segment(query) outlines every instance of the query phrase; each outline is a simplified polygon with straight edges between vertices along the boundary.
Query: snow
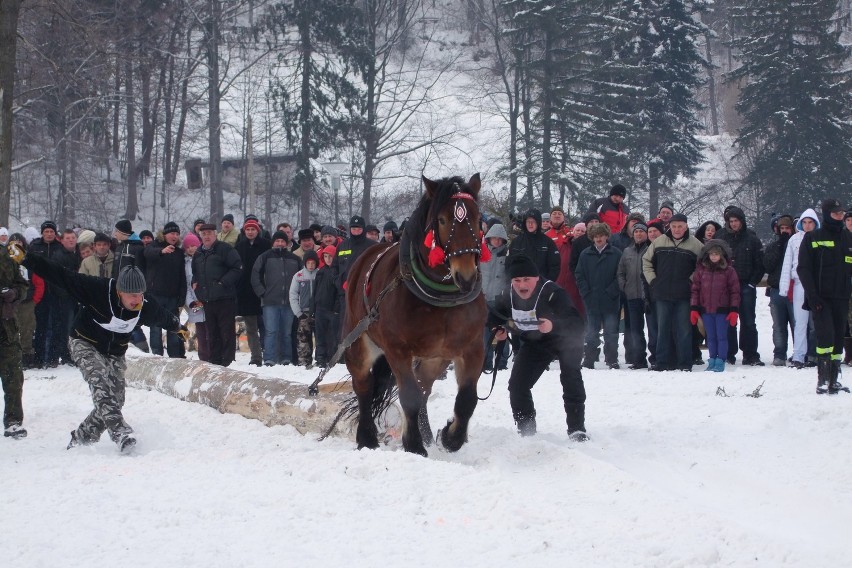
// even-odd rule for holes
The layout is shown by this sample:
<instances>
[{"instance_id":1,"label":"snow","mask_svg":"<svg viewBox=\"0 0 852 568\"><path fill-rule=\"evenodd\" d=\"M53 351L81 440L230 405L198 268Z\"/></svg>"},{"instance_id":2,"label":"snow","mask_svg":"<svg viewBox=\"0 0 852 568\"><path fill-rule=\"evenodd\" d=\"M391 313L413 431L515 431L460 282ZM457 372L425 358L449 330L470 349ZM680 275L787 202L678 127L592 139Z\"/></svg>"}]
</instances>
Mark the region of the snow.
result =
<instances>
[{"instance_id":1,"label":"snow","mask_svg":"<svg viewBox=\"0 0 852 568\"><path fill-rule=\"evenodd\" d=\"M132 456L122 456L105 436L98 445L65 451L70 431L91 409L88 390L75 368L26 372L25 403L27 440L0 440L3 526L0 536L5 566L318 566L463 565L475 567L530 566L849 566L852 561L845 534L852 521L852 493L847 482L852 463L847 441L852 431L852 396L816 396L814 370L735 367L723 373L661 373L599 370L586 371L588 444L567 441L557 369L546 372L533 391L538 409L539 435L525 440L514 434L503 371L491 399L479 404L472 421L469 444L453 455L431 448L429 459L404 453L396 441L376 451L356 451L350 439L318 440L300 435L292 427L273 427L152 392L128 389L125 415L140 441ZM451 415L455 388L451 380L439 382L429 408L434 430ZM758 317L762 358L771 361L771 325L766 300L760 297ZM262 375L310 383L317 372L279 367L258 369ZM234 368L254 372L244 352ZM491 383L485 376L479 387L483 397ZM760 398L745 397L763 382ZM329 382L346 374L338 366ZM721 385L731 397L714 395Z\"/></svg>"}]
</instances>

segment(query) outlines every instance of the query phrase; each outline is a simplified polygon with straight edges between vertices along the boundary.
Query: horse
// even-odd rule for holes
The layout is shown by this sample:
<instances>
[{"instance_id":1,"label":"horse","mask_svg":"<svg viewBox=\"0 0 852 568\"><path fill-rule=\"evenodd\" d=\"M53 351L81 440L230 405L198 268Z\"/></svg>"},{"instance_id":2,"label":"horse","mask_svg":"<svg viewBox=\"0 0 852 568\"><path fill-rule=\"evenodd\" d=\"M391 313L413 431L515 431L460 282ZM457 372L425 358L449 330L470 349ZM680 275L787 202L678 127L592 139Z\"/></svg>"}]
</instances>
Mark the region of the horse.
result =
<instances>
[{"instance_id":1,"label":"horse","mask_svg":"<svg viewBox=\"0 0 852 568\"><path fill-rule=\"evenodd\" d=\"M467 183L458 176L434 181L422 176L425 192L406 224L400 243L374 246L364 252L353 265L347 283L344 336L373 311L375 319L345 352L345 362L351 376L358 409L356 440L358 448L377 448L379 444L376 421L397 395L402 411L402 443L405 451L427 456L426 445L434 440L425 407L434 382L453 362L458 386L453 416L438 433L437 440L447 451L458 451L467 440L468 425L478 401L477 384L484 362L483 330L488 310L481 289L480 258L484 250L477 199L481 184L479 174L474 174Z\"/></svg>"}]
</instances>

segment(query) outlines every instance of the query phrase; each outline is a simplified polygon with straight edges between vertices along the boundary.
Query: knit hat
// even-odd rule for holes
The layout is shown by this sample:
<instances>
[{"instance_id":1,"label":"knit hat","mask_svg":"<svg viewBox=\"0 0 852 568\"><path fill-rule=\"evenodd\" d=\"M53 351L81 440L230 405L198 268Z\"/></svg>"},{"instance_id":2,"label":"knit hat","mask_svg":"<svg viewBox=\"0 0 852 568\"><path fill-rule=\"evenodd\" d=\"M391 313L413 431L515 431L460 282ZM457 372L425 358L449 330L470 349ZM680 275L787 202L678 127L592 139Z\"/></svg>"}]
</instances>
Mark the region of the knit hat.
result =
<instances>
[{"instance_id":1,"label":"knit hat","mask_svg":"<svg viewBox=\"0 0 852 568\"><path fill-rule=\"evenodd\" d=\"M309 260L313 260L315 263L315 267L319 266L319 258L315 250L310 250L306 251L303 257L303 264L306 265Z\"/></svg>"},{"instance_id":2,"label":"knit hat","mask_svg":"<svg viewBox=\"0 0 852 568\"><path fill-rule=\"evenodd\" d=\"M644 223L638 222L633 226L632 233L635 233L638 229L647 233L648 227Z\"/></svg>"},{"instance_id":3,"label":"knit hat","mask_svg":"<svg viewBox=\"0 0 852 568\"><path fill-rule=\"evenodd\" d=\"M110 237L104 233L100 232L99 232L95 234L95 235L92 242L95 243L101 242L105 242L109 244L112 242Z\"/></svg>"},{"instance_id":4,"label":"knit hat","mask_svg":"<svg viewBox=\"0 0 852 568\"><path fill-rule=\"evenodd\" d=\"M365 221L363 217L356 215L350 219L349 225L350 229L353 228L365 228Z\"/></svg>"},{"instance_id":5,"label":"knit hat","mask_svg":"<svg viewBox=\"0 0 852 568\"><path fill-rule=\"evenodd\" d=\"M33 227L27 227L24 231L24 237L28 245L35 239L39 238L39 231Z\"/></svg>"},{"instance_id":6,"label":"knit hat","mask_svg":"<svg viewBox=\"0 0 852 568\"><path fill-rule=\"evenodd\" d=\"M620 184L616 184L610 189L609 196L617 195L622 197L626 197L627 191L624 186Z\"/></svg>"},{"instance_id":7,"label":"knit hat","mask_svg":"<svg viewBox=\"0 0 852 568\"><path fill-rule=\"evenodd\" d=\"M192 227L193 225L193 230L200 224L206 224L206 220L201 218L194 220Z\"/></svg>"},{"instance_id":8,"label":"knit hat","mask_svg":"<svg viewBox=\"0 0 852 568\"><path fill-rule=\"evenodd\" d=\"M80 231L78 238L78 244L83 244L90 243L94 242L96 235L94 231L87 229Z\"/></svg>"},{"instance_id":9,"label":"knit hat","mask_svg":"<svg viewBox=\"0 0 852 568\"><path fill-rule=\"evenodd\" d=\"M660 206L659 211L662 211L663 209L667 209L673 212L674 214L674 207L672 202L670 201L663 201L661 205Z\"/></svg>"},{"instance_id":10,"label":"knit hat","mask_svg":"<svg viewBox=\"0 0 852 568\"><path fill-rule=\"evenodd\" d=\"M152 231L148 230L144 230L139 233L139 238L141 239L145 237L149 237L153 240L154 239L154 235Z\"/></svg>"},{"instance_id":11,"label":"knit hat","mask_svg":"<svg viewBox=\"0 0 852 568\"><path fill-rule=\"evenodd\" d=\"M146 292L146 283L145 278L140 269L134 266L128 266L122 269L116 280L116 287L117 291L131 294L142 293Z\"/></svg>"},{"instance_id":12,"label":"knit hat","mask_svg":"<svg viewBox=\"0 0 852 568\"><path fill-rule=\"evenodd\" d=\"M392 231L396 232L398 229L397 225L393 220L386 222L384 226L383 227L383 232L388 231Z\"/></svg>"},{"instance_id":13,"label":"knit hat","mask_svg":"<svg viewBox=\"0 0 852 568\"><path fill-rule=\"evenodd\" d=\"M321 236L330 235L336 237L338 236L338 232L336 228L332 226L328 225L324 225L326 226L323 226L321 232Z\"/></svg>"},{"instance_id":14,"label":"knit hat","mask_svg":"<svg viewBox=\"0 0 852 568\"><path fill-rule=\"evenodd\" d=\"M180 233L180 229L177 223L171 221L166 223L162 231L164 235L171 233Z\"/></svg>"},{"instance_id":15,"label":"knit hat","mask_svg":"<svg viewBox=\"0 0 852 568\"><path fill-rule=\"evenodd\" d=\"M599 222L601 222L600 217L597 213L593 212L586 212L588 213L584 214L581 220L584 224L588 225L590 221L595 220Z\"/></svg>"},{"instance_id":16,"label":"knit hat","mask_svg":"<svg viewBox=\"0 0 852 568\"><path fill-rule=\"evenodd\" d=\"M542 216L542 221L550 221L550 213L542 213L541 218Z\"/></svg>"},{"instance_id":17,"label":"knit hat","mask_svg":"<svg viewBox=\"0 0 852 568\"><path fill-rule=\"evenodd\" d=\"M51 229L55 232L59 231L58 230L56 223L53 221L49 220L44 222L41 225L40 232L42 233L47 229Z\"/></svg>"},{"instance_id":18,"label":"knit hat","mask_svg":"<svg viewBox=\"0 0 852 568\"><path fill-rule=\"evenodd\" d=\"M312 223L309 227L310 230L314 232L321 232L323 226L317 223Z\"/></svg>"},{"instance_id":19,"label":"knit hat","mask_svg":"<svg viewBox=\"0 0 852 568\"><path fill-rule=\"evenodd\" d=\"M598 223L592 225L588 227L587 231L587 235L589 239L593 239L597 236L604 236L609 237L611 233L611 230L608 224L604 223Z\"/></svg>"},{"instance_id":20,"label":"knit hat","mask_svg":"<svg viewBox=\"0 0 852 568\"><path fill-rule=\"evenodd\" d=\"M243 229L250 228L248 227L253 227L257 230L260 231L260 225L258 221L253 219L249 219L244 222Z\"/></svg>"},{"instance_id":21,"label":"knit hat","mask_svg":"<svg viewBox=\"0 0 852 568\"><path fill-rule=\"evenodd\" d=\"M9 234L9 232L7 228L5 227L0 227L0 236L8 236Z\"/></svg>"},{"instance_id":22,"label":"knit hat","mask_svg":"<svg viewBox=\"0 0 852 568\"><path fill-rule=\"evenodd\" d=\"M586 223L582 222L578 222L580 223L576 223L573 228L581 230L585 232L587 228Z\"/></svg>"},{"instance_id":23,"label":"knit hat","mask_svg":"<svg viewBox=\"0 0 852 568\"><path fill-rule=\"evenodd\" d=\"M190 232L184 237L183 242L183 248L186 249L192 247L198 247L201 243L199 239L195 234Z\"/></svg>"},{"instance_id":24,"label":"knit hat","mask_svg":"<svg viewBox=\"0 0 852 568\"><path fill-rule=\"evenodd\" d=\"M245 216L244 223L249 221L252 220L257 221L259 224L259 218L254 214L248 214Z\"/></svg>"},{"instance_id":25,"label":"knit hat","mask_svg":"<svg viewBox=\"0 0 852 568\"><path fill-rule=\"evenodd\" d=\"M537 267L533 260L523 254L509 255L506 264L506 269L510 278L531 277L537 277L540 275Z\"/></svg>"},{"instance_id":26,"label":"knit hat","mask_svg":"<svg viewBox=\"0 0 852 568\"><path fill-rule=\"evenodd\" d=\"M656 229L661 233L665 232L665 227L663 221L659 219L655 218L646 223L649 229L652 227Z\"/></svg>"},{"instance_id":27,"label":"knit hat","mask_svg":"<svg viewBox=\"0 0 852 568\"><path fill-rule=\"evenodd\" d=\"M557 205L552 207L550 213L557 212L557 211L563 214L564 215L565 214L564 209L560 206Z\"/></svg>"},{"instance_id":28,"label":"knit hat","mask_svg":"<svg viewBox=\"0 0 852 568\"><path fill-rule=\"evenodd\" d=\"M373 224L368 224L365 228L365 233L369 233L373 232L378 234L379 230L377 226Z\"/></svg>"},{"instance_id":29,"label":"knit hat","mask_svg":"<svg viewBox=\"0 0 852 568\"><path fill-rule=\"evenodd\" d=\"M277 231L272 235L272 239L273 243L277 240L282 239L287 243L289 243L289 239L286 233L282 231Z\"/></svg>"},{"instance_id":30,"label":"knit hat","mask_svg":"<svg viewBox=\"0 0 852 568\"><path fill-rule=\"evenodd\" d=\"M115 225L115 229L124 234L129 235L133 234L133 230L131 220L123 219L118 221Z\"/></svg>"},{"instance_id":31,"label":"knit hat","mask_svg":"<svg viewBox=\"0 0 852 568\"><path fill-rule=\"evenodd\" d=\"M828 217L831 213L845 210L838 200L834 198L827 198L823 200L821 206L824 219Z\"/></svg>"},{"instance_id":32,"label":"knit hat","mask_svg":"<svg viewBox=\"0 0 852 568\"><path fill-rule=\"evenodd\" d=\"M688 223L687 215L680 213L673 215L670 220L670 223L675 222L681 222Z\"/></svg>"},{"instance_id":33,"label":"knit hat","mask_svg":"<svg viewBox=\"0 0 852 568\"><path fill-rule=\"evenodd\" d=\"M233 214L232 214L228 213L230 214L225 214L222 218L222 222L227 221L233 224L234 224L234 218Z\"/></svg>"}]
</instances>

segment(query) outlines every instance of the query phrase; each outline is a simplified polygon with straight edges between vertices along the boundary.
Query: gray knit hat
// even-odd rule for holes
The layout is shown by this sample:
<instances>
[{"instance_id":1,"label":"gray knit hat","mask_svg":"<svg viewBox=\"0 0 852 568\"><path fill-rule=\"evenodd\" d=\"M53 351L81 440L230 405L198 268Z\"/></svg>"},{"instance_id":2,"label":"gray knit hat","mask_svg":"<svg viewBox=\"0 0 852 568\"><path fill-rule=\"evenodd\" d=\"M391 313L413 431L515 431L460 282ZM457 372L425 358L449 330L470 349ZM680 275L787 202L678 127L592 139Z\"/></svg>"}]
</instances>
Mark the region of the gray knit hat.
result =
<instances>
[{"instance_id":1,"label":"gray knit hat","mask_svg":"<svg viewBox=\"0 0 852 568\"><path fill-rule=\"evenodd\" d=\"M122 269L116 280L116 288L118 292L128 293L132 294L143 293L146 291L146 283L145 278L141 270L134 266L129 266Z\"/></svg>"}]
</instances>

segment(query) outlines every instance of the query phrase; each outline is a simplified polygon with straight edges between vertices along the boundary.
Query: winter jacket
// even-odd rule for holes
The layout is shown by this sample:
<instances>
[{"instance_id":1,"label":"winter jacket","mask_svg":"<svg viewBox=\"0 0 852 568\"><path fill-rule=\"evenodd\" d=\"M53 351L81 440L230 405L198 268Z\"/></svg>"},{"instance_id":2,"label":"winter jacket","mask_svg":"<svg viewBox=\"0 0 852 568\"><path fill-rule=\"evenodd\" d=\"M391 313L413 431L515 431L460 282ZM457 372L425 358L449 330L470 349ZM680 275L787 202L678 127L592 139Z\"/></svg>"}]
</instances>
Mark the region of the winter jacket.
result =
<instances>
[{"instance_id":1,"label":"winter jacket","mask_svg":"<svg viewBox=\"0 0 852 568\"><path fill-rule=\"evenodd\" d=\"M650 288L651 300L688 301L691 295L691 285L690 278L695 270L697 261L702 249L701 243L689 234L689 230L678 242L673 238L670 229L651 243L643 256L643 274Z\"/></svg>"},{"instance_id":2,"label":"winter jacket","mask_svg":"<svg viewBox=\"0 0 852 568\"><path fill-rule=\"evenodd\" d=\"M553 323L553 330L545 335L538 330L522 331L510 326L508 330L525 341L533 341L556 348L582 349L584 334L584 322L565 291L553 282L540 278L537 286L528 300L522 300L513 292L511 287L504 290L489 308L488 323L489 327L504 325L512 316L512 306L520 310L535 310L536 319L548 319Z\"/></svg>"},{"instance_id":3,"label":"winter jacket","mask_svg":"<svg viewBox=\"0 0 852 568\"><path fill-rule=\"evenodd\" d=\"M183 299L186 287L185 256L183 249L176 245L174 251L165 255L162 250L168 246L167 242L155 240L143 249L142 254L145 260L146 269L145 274L149 292L163 297Z\"/></svg>"},{"instance_id":4,"label":"winter jacket","mask_svg":"<svg viewBox=\"0 0 852 568\"><path fill-rule=\"evenodd\" d=\"M221 241L215 241L210 249L201 246L197 250L192 260L193 282L197 284L196 289L196 294L199 300L206 304L215 301L236 299L236 288L243 270L241 260L238 253L228 244Z\"/></svg>"},{"instance_id":5,"label":"winter jacket","mask_svg":"<svg viewBox=\"0 0 852 568\"><path fill-rule=\"evenodd\" d=\"M640 213L630 213L627 218L621 230L617 233L613 233L609 240L609 244L623 252L623 251L634 243L632 234L628 234L628 229L631 221L645 223L645 217Z\"/></svg>"},{"instance_id":6,"label":"winter jacket","mask_svg":"<svg viewBox=\"0 0 852 568\"><path fill-rule=\"evenodd\" d=\"M314 311L312 304L313 293L317 269L311 270L303 268L293 276L289 291L289 302L295 316L299 317L303 314L313 315Z\"/></svg>"},{"instance_id":7,"label":"winter jacket","mask_svg":"<svg viewBox=\"0 0 852 568\"><path fill-rule=\"evenodd\" d=\"M818 217L814 210L809 208L800 215L799 220L796 225L797 232L791 237L787 245L782 265L782 268L779 280L779 293L783 296L787 296L791 285L801 285L797 271L799 258L799 250L805 234L802 224L802 219L809 218L815 221L816 229L820 228L820 222Z\"/></svg>"},{"instance_id":8,"label":"winter jacket","mask_svg":"<svg viewBox=\"0 0 852 568\"><path fill-rule=\"evenodd\" d=\"M29 285L22 275L19 267L6 253L0 261L0 287L15 291L15 300L8 302L0 299L1 315L3 320L14 320L0 325L0 345L7 346L11 343L15 345L20 354L20 344L19 333L14 321L16 317L16 306L27 297ZM13 364L10 353L4 352L3 364L8 368ZM0 252L5 252L4 248L0 247ZM4 381L8 380L6 376L2 376Z\"/></svg>"},{"instance_id":9,"label":"winter jacket","mask_svg":"<svg viewBox=\"0 0 852 568\"><path fill-rule=\"evenodd\" d=\"M601 221L610 226L612 234L616 234L620 232L626 223L630 210L624 203L617 205L608 197L602 197L595 200L591 205L587 213L597 213Z\"/></svg>"},{"instance_id":10,"label":"winter jacket","mask_svg":"<svg viewBox=\"0 0 852 568\"><path fill-rule=\"evenodd\" d=\"M138 266L144 273L146 270L145 260L143 256L144 244L134 232L126 240L119 242L115 248L114 255L112 278L117 277L121 270L128 266Z\"/></svg>"},{"instance_id":11,"label":"winter jacket","mask_svg":"<svg viewBox=\"0 0 852 568\"><path fill-rule=\"evenodd\" d=\"M572 228L567 225L567 223L563 223L558 229L553 227L544 234L553 240L558 250L563 243L572 238L573 234Z\"/></svg>"},{"instance_id":12,"label":"winter jacket","mask_svg":"<svg viewBox=\"0 0 852 568\"><path fill-rule=\"evenodd\" d=\"M337 255L333 263L333 267L336 272L336 283L339 295L343 295L345 292L343 286L347 280L349 272L357 259L365 251L372 246L378 244L371 240L366 238L366 235L363 233L356 236L351 236L340 244L337 248Z\"/></svg>"},{"instance_id":13,"label":"winter jacket","mask_svg":"<svg viewBox=\"0 0 852 568\"><path fill-rule=\"evenodd\" d=\"M757 287L764 275L762 243L752 230L748 230L744 216L741 216L742 225L739 231L733 232L727 222L724 229L717 234L715 238L720 238L728 243L732 251L732 263L742 285L750 284Z\"/></svg>"},{"instance_id":14,"label":"winter jacket","mask_svg":"<svg viewBox=\"0 0 852 568\"><path fill-rule=\"evenodd\" d=\"M318 310L326 310L333 313L340 313L341 299L336 286L335 281L336 276L332 266L326 265L318 269L314 284L313 309L314 314Z\"/></svg>"},{"instance_id":15,"label":"winter jacket","mask_svg":"<svg viewBox=\"0 0 852 568\"><path fill-rule=\"evenodd\" d=\"M578 287L583 299L587 312L600 313L612 313L620 310L620 290L618 285L617 274L622 252L608 243L603 250L599 251L594 245L584 250L580 257L575 275Z\"/></svg>"},{"instance_id":16,"label":"winter jacket","mask_svg":"<svg viewBox=\"0 0 852 568\"><path fill-rule=\"evenodd\" d=\"M586 312L582 297L579 291L574 273L569 268L569 263L573 250L573 236L571 236L563 241L559 248L560 256L560 273L556 283L567 291L576 309L585 320Z\"/></svg>"},{"instance_id":17,"label":"winter jacket","mask_svg":"<svg viewBox=\"0 0 852 568\"><path fill-rule=\"evenodd\" d=\"M532 217L538 223L535 231L529 233L524 226L521 233L512 242L509 247L509 256L522 254L532 259L538 268L541 278L555 281L559 277L560 263L559 253L554 242L541 231L541 213L534 209L526 213L523 220L524 224L526 219Z\"/></svg>"},{"instance_id":18,"label":"winter jacket","mask_svg":"<svg viewBox=\"0 0 852 568\"><path fill-rule=\"evenodd\" d=\"M843 222L828 217L823 219L821 227L805 234L799 252L798 275L805 292L805 296L810 310L821 303L821 299L843 299L848 301L852 292L852 233L846 230Z\"/></svg>"},{"instance_id":19,"label":"winter jacket","mask_svg":"<svg viewBox=\"0 0 852 568\"><path fill-rule=\"evenodd\" d=\"M94 277L71 271L57 263L35 255L27 255L23 263L28 268L43 278L52 285L64 288L70 296L83 306L77 311L70 338L85 340L92 344L101 354L121 357L125 354L130 337L130 332L125 333L110 331L101 326L110 323L113 317L126 321L139 317L139 324L159 327L174 332L180 328L179 318L164 309L152 298L145 297L140 311L127 309L122 305L115 287L115 279Z\"/></svg>"},{"instance_id":20,"label":"winter jacket","mask_svg":"<svg viewBox=\"0 0 852 568\"><path fill-rule=\"evenodd\" d=\"M237 242L240 235L240 231L236 227L232 227L232 228L229 232L219 231L217 234L217 240L224 242L232 246L236 245Z\"/></svg>"},{"instance_id":21,"label":"winter jacket","mask_svg":"<svg viewBox=\"0 0 852 568\"><path fill-rule=\"evenodd\" d=\"M102 259L93 254L82 261L79 272L90 276L103 277L109 278L113 276L114 252L108 251L106 256Z\"/></svg>"},{"instance_id":22,"label":"winter jacket","mask_svg":"<svg viewBox=\"0 0 852 568\"><path fill-rule=\"evenodd\" d=\"M703 247L692 279L690 304L692 309L700 313L715 314L725 314L738 311L741 299L739 279L730 263L730 249L720 239L711 239ZM723 253L719 263L714 266L709 259L709 249L716 247L722 248Z\"/></svg>"},{"instance_id":23,"label":"winter jacket","mask_svg":"<svg viewBox=\"0 0 852 568\"><path fill-rule=\"evenodd\" d=\"M57 239L47 244L41 237L33 240L28 247L27 254L39 256L50 259L65 268L76 271L76 259L73 254L69 253ZM45 293L63 299L68 297L67 291L60 287L47 283Z\"/></svg>"},{"instance_id":24,"label":"winter jacket","mask_svg":"<svg viewBox=\"0 0 852 568\"><path fill-rule=\"evenodd\" d=\"M294 276L301 269L301 264L298 258L289 250L281 248L272 248L261 255L253 265L251 280L255 294L260 298L262 306L276 306L289 305L289 295L290 285Z\"/></svg>"},{"instance_id":25,"label":"winter jacket","mask_svg":"<svg viewBox=\"0 0 852 568\"><path fill-rule=\"evenodd\" d=\"M575 274L577 266L579 261L580 255L585 249L593 244L586 234L584 234L579 237L573 239L568 266L570 271Z\"/></svg>"},{"instance_id":26,"label":"winter jacket","mask_svg":"<svg viewBox=\"0 0 852 568\"><path fill-rule=\"evenodd\" d=\"M627 300L644 299L645 293L642 266L642 257L650 245L650 241L647 240L639 245L633 244L624 250L621 257L618 268L617 277L620 290L624 293Z\"/></svg>"},{"instance_id":27,"label":"winter jacket","mask_svg":"<svg viewBox=\"0 0 852 568\"><path fill-rule=\"evenodd\" d=\"M787 235L779 234L766 248L763 259L764 265L767 275L767 284L768 288L778 289L779 285L785 252L792 235Z\"/></svg>"},{"instance_id":28,"label":"winter jacket","mask_svg":"<svg viewBox=\"0 0 852 568\"><path fill-rule=\"evenodd\" d=\"M247 238L240 239L235 246L243 265L243 271L237 286L237 314L244 316L254 316L263 314L260 298L255 294L252 283L252 274L254 264L261 255L272 248L272 242L259 236L250 242Z\"/></svg>"},{"instance_id":29,"label":"winter jacket","mask_svg":"<svg viewBox=\"0 0 852 568\"><path fill-rule=\"evenodd\" d=\"M206 321L203 305L200 309L196 306L195 308L191 307L194 302L199 301L192 286L193 275L192 270L192 257L185 256L184 263L185 276L187 285L186 288L184 304L186 307L189 323L202 323Z\"/></svg>"},{"instance_id":30,"label":"winter jacket","mask_svg":"<svg viewBox=\"0 0 852 568\"><path fill-rule=\"evenodd\" d=\"M480 264L480 270L482 274L482 289L487 302L492 302L501 291L509 286L509 279L506 269L506 263L508 248L508 236L502 224L496 224L491 227L486 235L486 245L491 253L491 259L489 262ZM497 247L492 247L489 240L491 238L500 238L504 240L503 244Z\"/></svg>"}]
</instances>

